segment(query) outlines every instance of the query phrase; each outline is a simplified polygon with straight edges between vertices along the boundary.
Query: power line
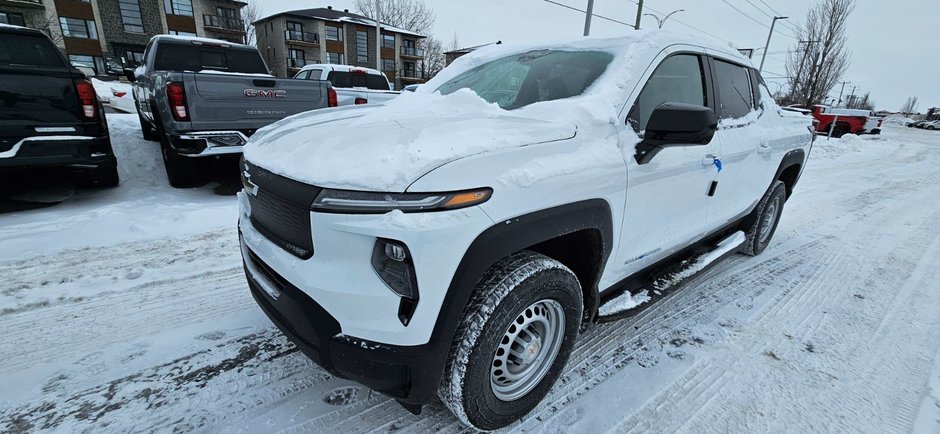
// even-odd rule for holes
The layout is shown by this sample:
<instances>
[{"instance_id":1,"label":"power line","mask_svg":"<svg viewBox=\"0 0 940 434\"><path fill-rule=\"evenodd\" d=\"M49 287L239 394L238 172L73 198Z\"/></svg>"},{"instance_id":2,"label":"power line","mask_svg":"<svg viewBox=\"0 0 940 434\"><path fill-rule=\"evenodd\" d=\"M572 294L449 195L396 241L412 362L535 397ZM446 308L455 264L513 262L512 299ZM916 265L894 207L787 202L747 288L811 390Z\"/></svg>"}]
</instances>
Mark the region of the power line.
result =
<instances>
[{"instance_id":1,"label":"power line","mask_svg":"<svg viewBox=\"0 0 940 434\"><path fill-rule=\"evenodd\" d=\"M734 45L734 42L728 40L717 36L712 33L706 31L686 23L676 18L672 18L672 21L691 29L714 38L728 43ZM659 14L664 14L664 13L648 6L644 6L644 8ZM627 0L631 3L638 6L638 2L635 0Z\"/></svg>"},{"instance_id":2,"label":"power line","mask_svg":"<svg viewBox=\"0 0 940 434\"><path fill-rule=\"evenodd\" d=\"M745 0L754 7L770 17L775 16L779 16L784 15L770 5L764 0L756 0L758 1L769 9L774 15L770 15L765 12L749 0ZM795 34L799 34L799 30L791 24L786 22L781 22L781 24Z\"/></svg>"},{"instance_id":3,"label":"power line","mask_svg":"<svg viewBox=\"0 0 940 434\"><path fill-rule=\"evenodd\" d=\"M543 1L559 6L582 13L587 14L587 11L583 10L561 3L551 0L543 0ZM592 16L609 21L627 26L635 29L634 25L630 24L597 14L592 14Z\"/></svg>"},{"instance_id":4,"label":"power line","mask_svg":"<svg viewBox=\"0 0 940 434\"><path fill-rule=\"evenodd\" d=\"M783 15L780 13L775 9L763 0L758 0L759 2L763 4L775 14L778 15Z\"/></svg>"},{"instance_id":5,"label":"power line","mask_svg":"<svg viewBox=\"0 0 940 434\"><path fill-rule=\"evenodd\" d=\"M756 23L769 30L770 30L770 26L769 26L738 8L727 0L722 0L724 3L739 13L743 15L752 21ZM779 32L783 35L794 39L798 39L798 38L790 34L783 32Z\"/></svg>"}]
</instances>

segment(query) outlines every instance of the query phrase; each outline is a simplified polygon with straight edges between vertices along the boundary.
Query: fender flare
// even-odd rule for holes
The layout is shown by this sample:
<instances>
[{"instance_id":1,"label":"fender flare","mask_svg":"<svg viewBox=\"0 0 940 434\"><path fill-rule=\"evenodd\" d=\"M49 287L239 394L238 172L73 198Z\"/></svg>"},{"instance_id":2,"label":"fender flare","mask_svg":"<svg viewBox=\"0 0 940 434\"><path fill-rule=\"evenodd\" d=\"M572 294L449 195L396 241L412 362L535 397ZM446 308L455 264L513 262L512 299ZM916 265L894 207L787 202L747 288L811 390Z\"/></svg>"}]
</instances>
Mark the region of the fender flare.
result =
<instances>
[{"instance_id":1,"label":"fender flare","mask_svg":"<svg viewBox=\"0 0 940 434\"><path fill-rule=\"evenodd\" d=\"M805 163L807 159L805 151L801 148L797 148L786 153L783 157L774 176L773 181L774 181L779 180L784 171L791 167L796 166L800 166L800 171L794 179L791 185L787 185L788 195L793 191L805 168ZM772 181L771 188L773 183Z\"/></svg>"},{"instance_id":2,"label":"fender flare","mask_svg":"<svg viewBox=\"0 0 940 434\"><path fill-rule=\"evenodd\" d=\"M594 229L599 231L602 239L602 253L592 288L586 289L595 295L592 303L596 304L597 284L612 250L613 232L611 207L606 200L592 199L541 210L502 221L487 229L477 236L465 253L453 276L432 333L431 341L438 342L452 341L474 289L486 271L500 260L518 251L555 238L584 230ZM585 299L585 312L596 310L596 306L589 306Z\"/></svg>"}]
</instances>

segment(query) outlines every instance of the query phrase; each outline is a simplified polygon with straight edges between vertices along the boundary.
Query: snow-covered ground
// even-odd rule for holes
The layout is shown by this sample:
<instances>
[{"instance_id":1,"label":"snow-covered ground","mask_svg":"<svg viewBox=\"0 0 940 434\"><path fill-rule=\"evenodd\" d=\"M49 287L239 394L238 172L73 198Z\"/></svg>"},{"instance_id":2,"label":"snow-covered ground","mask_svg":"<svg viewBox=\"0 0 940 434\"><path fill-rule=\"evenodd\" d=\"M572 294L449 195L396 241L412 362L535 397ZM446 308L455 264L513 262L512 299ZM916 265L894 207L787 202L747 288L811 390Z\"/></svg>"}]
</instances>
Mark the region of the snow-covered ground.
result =
<instances>
[{"instance_id":1,"label":"snow-covered ground","mask_svg":"<svg viewBox=\"0 0 940 434\"><path fill-rule=\"evenodd\" d=\"M599 325L582 336L562 378L532 415L507 430L517 432L940 432L940 170L940 133L889 126L882 137L854 137L818 143L771 247L760 257L733 256L686 282L684 288L630 319ZM178 191L167 186L156 144L140 140L135 115L109 115L123 183L112 190L70 192L64 202L44 208L0 214L0 413L0 431L361 432L365 431L452 432L464 430L440 404L427 407L421 416L413 416L388 398L325 373L301 354L275 329L250 298L239 264L234 196L216 194L217 185ZM44 197L44 192L25 192L20 197Z\"/></svg>"}]
</instances>

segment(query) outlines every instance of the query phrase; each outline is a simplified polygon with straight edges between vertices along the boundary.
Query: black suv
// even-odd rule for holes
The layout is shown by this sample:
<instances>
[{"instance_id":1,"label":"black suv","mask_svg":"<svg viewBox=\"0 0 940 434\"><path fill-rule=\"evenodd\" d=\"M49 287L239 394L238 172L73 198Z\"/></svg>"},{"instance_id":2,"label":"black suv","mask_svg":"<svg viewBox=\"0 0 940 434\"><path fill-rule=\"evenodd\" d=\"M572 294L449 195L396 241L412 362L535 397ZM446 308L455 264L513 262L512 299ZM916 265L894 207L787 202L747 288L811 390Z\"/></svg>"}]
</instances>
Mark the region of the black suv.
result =
<instances>
[{"instance_id":1,"label":"black suv","mask_svg":"<svg viewBox=\"0 0 940 434\"><path fill-rule=\"evenodd\" d=\"M80 169L88 173L90 184L100 186L114 186L118 184L117 162L113 153L103 108L90 81L78 70L70 65L65 57L45 34L37 30L13 26L0 25L0 171L41 166L61 166Z\"/></svg>"}]
</instances>

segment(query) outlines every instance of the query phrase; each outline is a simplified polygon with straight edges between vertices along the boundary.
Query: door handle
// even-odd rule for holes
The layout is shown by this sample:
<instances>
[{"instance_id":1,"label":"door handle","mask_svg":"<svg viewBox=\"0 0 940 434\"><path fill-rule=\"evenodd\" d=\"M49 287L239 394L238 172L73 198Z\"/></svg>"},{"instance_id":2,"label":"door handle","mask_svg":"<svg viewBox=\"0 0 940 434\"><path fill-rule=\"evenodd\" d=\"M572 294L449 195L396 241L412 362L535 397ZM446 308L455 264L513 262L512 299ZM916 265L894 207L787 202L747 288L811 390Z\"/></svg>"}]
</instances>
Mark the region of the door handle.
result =
<instances>
[{"instance_id":1,"label":"door handle","mask_svg":"<svg viewBox=\"0 0 940 434\"><path fill-rule=\"evenodd\" d=\"M759 146L758 150L758 154L766 154L772 152L772 148L769 144L765 143L763 143Z\"/></svg>"},{"instance_id":2,"label":"door handle","mask_svg":"<svg viewBox=\"0 0 940 434\"><path fill-rule=\"evenodd\" d=\"M719 159L718 158L717 156L712 154L707 154L702 160L702 165L705 166L711 166L715 164L715 160Z\"/></svg>"}]
</instances>

